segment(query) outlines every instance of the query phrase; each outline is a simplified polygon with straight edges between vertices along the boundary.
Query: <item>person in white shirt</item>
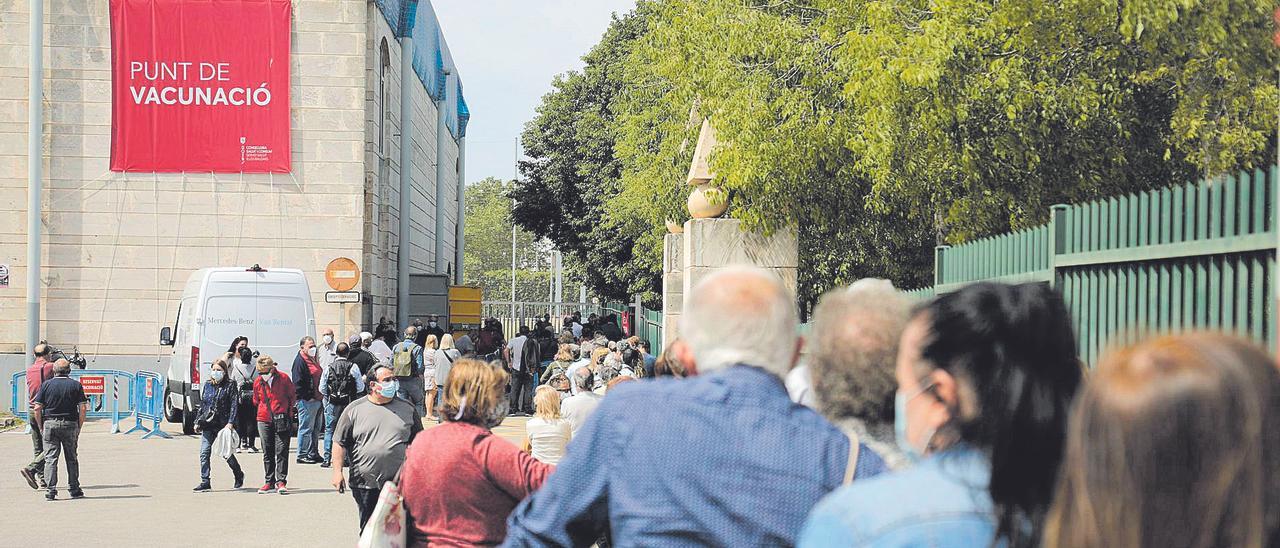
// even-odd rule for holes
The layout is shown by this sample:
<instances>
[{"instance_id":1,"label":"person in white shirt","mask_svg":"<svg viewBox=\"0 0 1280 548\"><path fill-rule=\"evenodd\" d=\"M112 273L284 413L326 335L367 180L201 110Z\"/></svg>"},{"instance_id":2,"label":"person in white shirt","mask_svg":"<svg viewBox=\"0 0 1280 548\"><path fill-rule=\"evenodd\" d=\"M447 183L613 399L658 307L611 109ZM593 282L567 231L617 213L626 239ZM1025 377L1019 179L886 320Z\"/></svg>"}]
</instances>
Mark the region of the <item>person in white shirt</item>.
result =
<instances>
[{"instance_id":1,"label":"person in white shirt","mask_svg":"<svg viewBox=\"0 0 1280 548\"><path fill-rule=\"evenodd\" d=\"M529 330L528 326L521 326L517 337L512 338L507 344L504 350L504 359L510 364L511 376L511 387L509 395L509 406L512 416L524 416L531 406L533 391L535 386L530 368L523 364L523 353L524 347L529 341Z\"/></svg>"},{"instance_id":2,"label":"person in white shirt","mask_svg":"<svg viewBox=\"0 0 1280 548\"><path fill-rule=\"evenodd\" d=\"M599 404L603 396L592 391L593 375L589 368L584 367L576 370L571 379L572 383L579 390L576 394L563 400L561 404L561 414L569 422L572 434L576 435Z\"/></svg>"},{"instance_id":3,"label":"person in white shirt","mask_svg":"<svg viewBox=\"0 0 1280 548\"><path fill-rule=\"evenodd\" d=\"M334 333L331 328L327 328L322 331L321 341L317 345L317 360L323 371L327 370L330 364L337 359L336 347L337 343L334 337Z\"/></svg>"},{"instance_id":4,"label":"person in white shirt","mask_svg":"<svg viewBox=\"0 0 1280 548\"><path fill-rule=\"evenodd\" d=\"M363 346L372 354L377 358L378 362L386 365L390 364L393 353L391 349L383 340L374 338L372 334L368 332L362 332L360 335Z\"/></svg>"},{"instance_id":5,"label":"person in white shirt","mask_svg":"<svg viewBox=\"0 0 1280 548\"><path fill-rule=\"evenodd\" d=\"M526 433L525 445L534 458L546 464L558 464L564 453L565 448L572 434L571 426L568 420L562 417L560 393L550 386L544 385L538 387L535 393L535 416L526 423Z\"/></svg>"}]
</instances>

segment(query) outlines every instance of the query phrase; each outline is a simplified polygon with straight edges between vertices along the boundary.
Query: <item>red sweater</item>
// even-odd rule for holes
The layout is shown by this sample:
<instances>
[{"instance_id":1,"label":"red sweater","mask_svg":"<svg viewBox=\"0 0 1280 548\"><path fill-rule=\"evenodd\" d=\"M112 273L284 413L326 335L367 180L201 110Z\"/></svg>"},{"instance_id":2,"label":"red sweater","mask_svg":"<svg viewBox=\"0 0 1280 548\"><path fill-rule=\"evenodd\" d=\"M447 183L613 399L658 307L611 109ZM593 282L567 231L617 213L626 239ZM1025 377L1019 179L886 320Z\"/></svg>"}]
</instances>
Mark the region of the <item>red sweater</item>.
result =
<instances>
[{"instance_id":1,"label":"red sweater","mask_svg":"<svg viewBox=\"0 0 1280 548\"><path fill-rule=\"evenodd\" d=\"M271 422L271 414L290 414L296 402L296 396L294 384L287 375L277 369L274 374L274 379L268 388L265 379L260 376L255 380L253 390L253 401L257 408L256 421L261 422ZM268 411L268 403L272 409Z\"/></svg>"},{"instance_id":2,"label":"red sweater","mask_svg":"<svg viewBox=\"0 0 1280 548\"><path fill-rule=\"evenodd\" d=\"M400 483L405 509L409 519L408 538L410 546L450 546L495 545L502 542L506 535L506 519L519 502L541 486L555 467L537 461L511 443L492 434L488 429L462 422L448 422L420 433L407 450Z\"/></svg>"}]
</instances>

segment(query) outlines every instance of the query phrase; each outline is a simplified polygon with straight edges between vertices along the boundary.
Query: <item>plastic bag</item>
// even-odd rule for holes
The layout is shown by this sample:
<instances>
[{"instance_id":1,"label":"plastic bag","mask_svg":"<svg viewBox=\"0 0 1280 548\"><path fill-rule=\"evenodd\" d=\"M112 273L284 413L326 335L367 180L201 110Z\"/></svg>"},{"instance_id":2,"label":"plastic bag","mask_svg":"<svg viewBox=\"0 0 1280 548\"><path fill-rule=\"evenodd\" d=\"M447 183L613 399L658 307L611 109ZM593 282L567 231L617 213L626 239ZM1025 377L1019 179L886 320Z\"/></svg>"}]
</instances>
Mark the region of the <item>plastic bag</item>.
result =
<instances>
[{"instance_id":1,"label":"plastic bag","mask_svg":"<svg viewBox=\"0 0 1280 548\"><path fill-rule=\"evenodd\" d=\"M403 548L406 544L406 516L398 487L395 483L389 481L384 484L375 507L365 527L357 544L358 548Z\"/></svg>"},{"instance_id":2,"label":"plastic bag","mask_svg":"<svg viewBox=\"0 0 1280 548\"><path fill-rule=\"evenodd\" d=\"M240 438L233 428L222 428L213 442L212 449L213 453L225 459L231 458L234 454L235 449L240 445Z\"/></svg>"}]
</instances>

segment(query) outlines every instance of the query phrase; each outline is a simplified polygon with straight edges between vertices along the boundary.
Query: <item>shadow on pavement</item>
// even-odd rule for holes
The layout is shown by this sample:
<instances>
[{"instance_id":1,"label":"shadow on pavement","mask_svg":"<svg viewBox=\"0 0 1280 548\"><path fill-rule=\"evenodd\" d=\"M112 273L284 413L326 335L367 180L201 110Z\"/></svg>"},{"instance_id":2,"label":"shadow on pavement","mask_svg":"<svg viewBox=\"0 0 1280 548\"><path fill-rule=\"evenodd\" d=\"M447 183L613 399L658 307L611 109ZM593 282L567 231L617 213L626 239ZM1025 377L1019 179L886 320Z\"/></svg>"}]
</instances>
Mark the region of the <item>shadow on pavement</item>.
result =
<instances>
[{"instance_id":1,"label":"shadow on pavement","mask_svg":"<svg viewBox=\"0 0 1280 548\"><path fill-rule=\"evenodd\" d=\"M82 486L82 489L89 490L116 489L133 488L137 488L140 486L137 484L122 484L118 485L104 485Z\"/></svg>"},{"instance_id":2,"label":"shadow on pavement","mask_svg":"<svg viewBox=\"0 0 1280 548\"><path fill-rule=\"evenodd\" d=\"M86 493L86 496L81 500L106 500L129 499L134 499L151 498L151 495L120 495L94 496Z\"/></svg>"}]
</instances>

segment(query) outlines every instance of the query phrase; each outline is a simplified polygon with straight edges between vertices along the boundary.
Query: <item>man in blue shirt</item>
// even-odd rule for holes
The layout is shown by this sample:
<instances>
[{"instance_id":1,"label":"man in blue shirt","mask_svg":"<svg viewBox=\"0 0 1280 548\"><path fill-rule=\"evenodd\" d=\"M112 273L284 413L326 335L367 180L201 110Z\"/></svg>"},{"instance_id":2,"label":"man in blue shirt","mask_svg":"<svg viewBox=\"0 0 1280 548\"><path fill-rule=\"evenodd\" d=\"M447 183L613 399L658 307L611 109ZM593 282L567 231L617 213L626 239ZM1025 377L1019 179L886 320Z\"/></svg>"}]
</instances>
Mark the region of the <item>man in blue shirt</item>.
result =
<instances>
[{"instance_id":1,"label":"man in blue shirt","mask_svg":"<svg viewBox=\"0 0 1280 548\"><path fill-rule=\"evenodd\" d=\"M882 460L864 445L852 456L850 439L815 412L790 401L781 379L799 356L794 299L771 273L743 267L722 270L707 277L687 296L680 343L673 350L680 362L696 366L701 376L690 379L627 383L610 392L568 447L567 454L542 489L520 504L508 520L507 546L588 545L608 532L619 546L711 545L732 546L793 545L808 512L822 496L851 479L871 476L886 469Z\"/></svg>"},{"instance_id":2,"label":"man in blue shirt","mask_svg":"<svg viewBox=\"0 0 1280 548\"><path fill-rule=\"evenodd\" d=\"M84 494L80 486L77 448L79 435L85 420L88 400L80 383L69 377L71 371L70 364L65 360L57 360L53 369L55 377L43 383L33 400L32 416L42 425L45 450L45 476L47 484L46 500L56 500L58 482L57 469L60 455L66 461L70 498L82 498Z\"/></svg>"}]
</instances>

